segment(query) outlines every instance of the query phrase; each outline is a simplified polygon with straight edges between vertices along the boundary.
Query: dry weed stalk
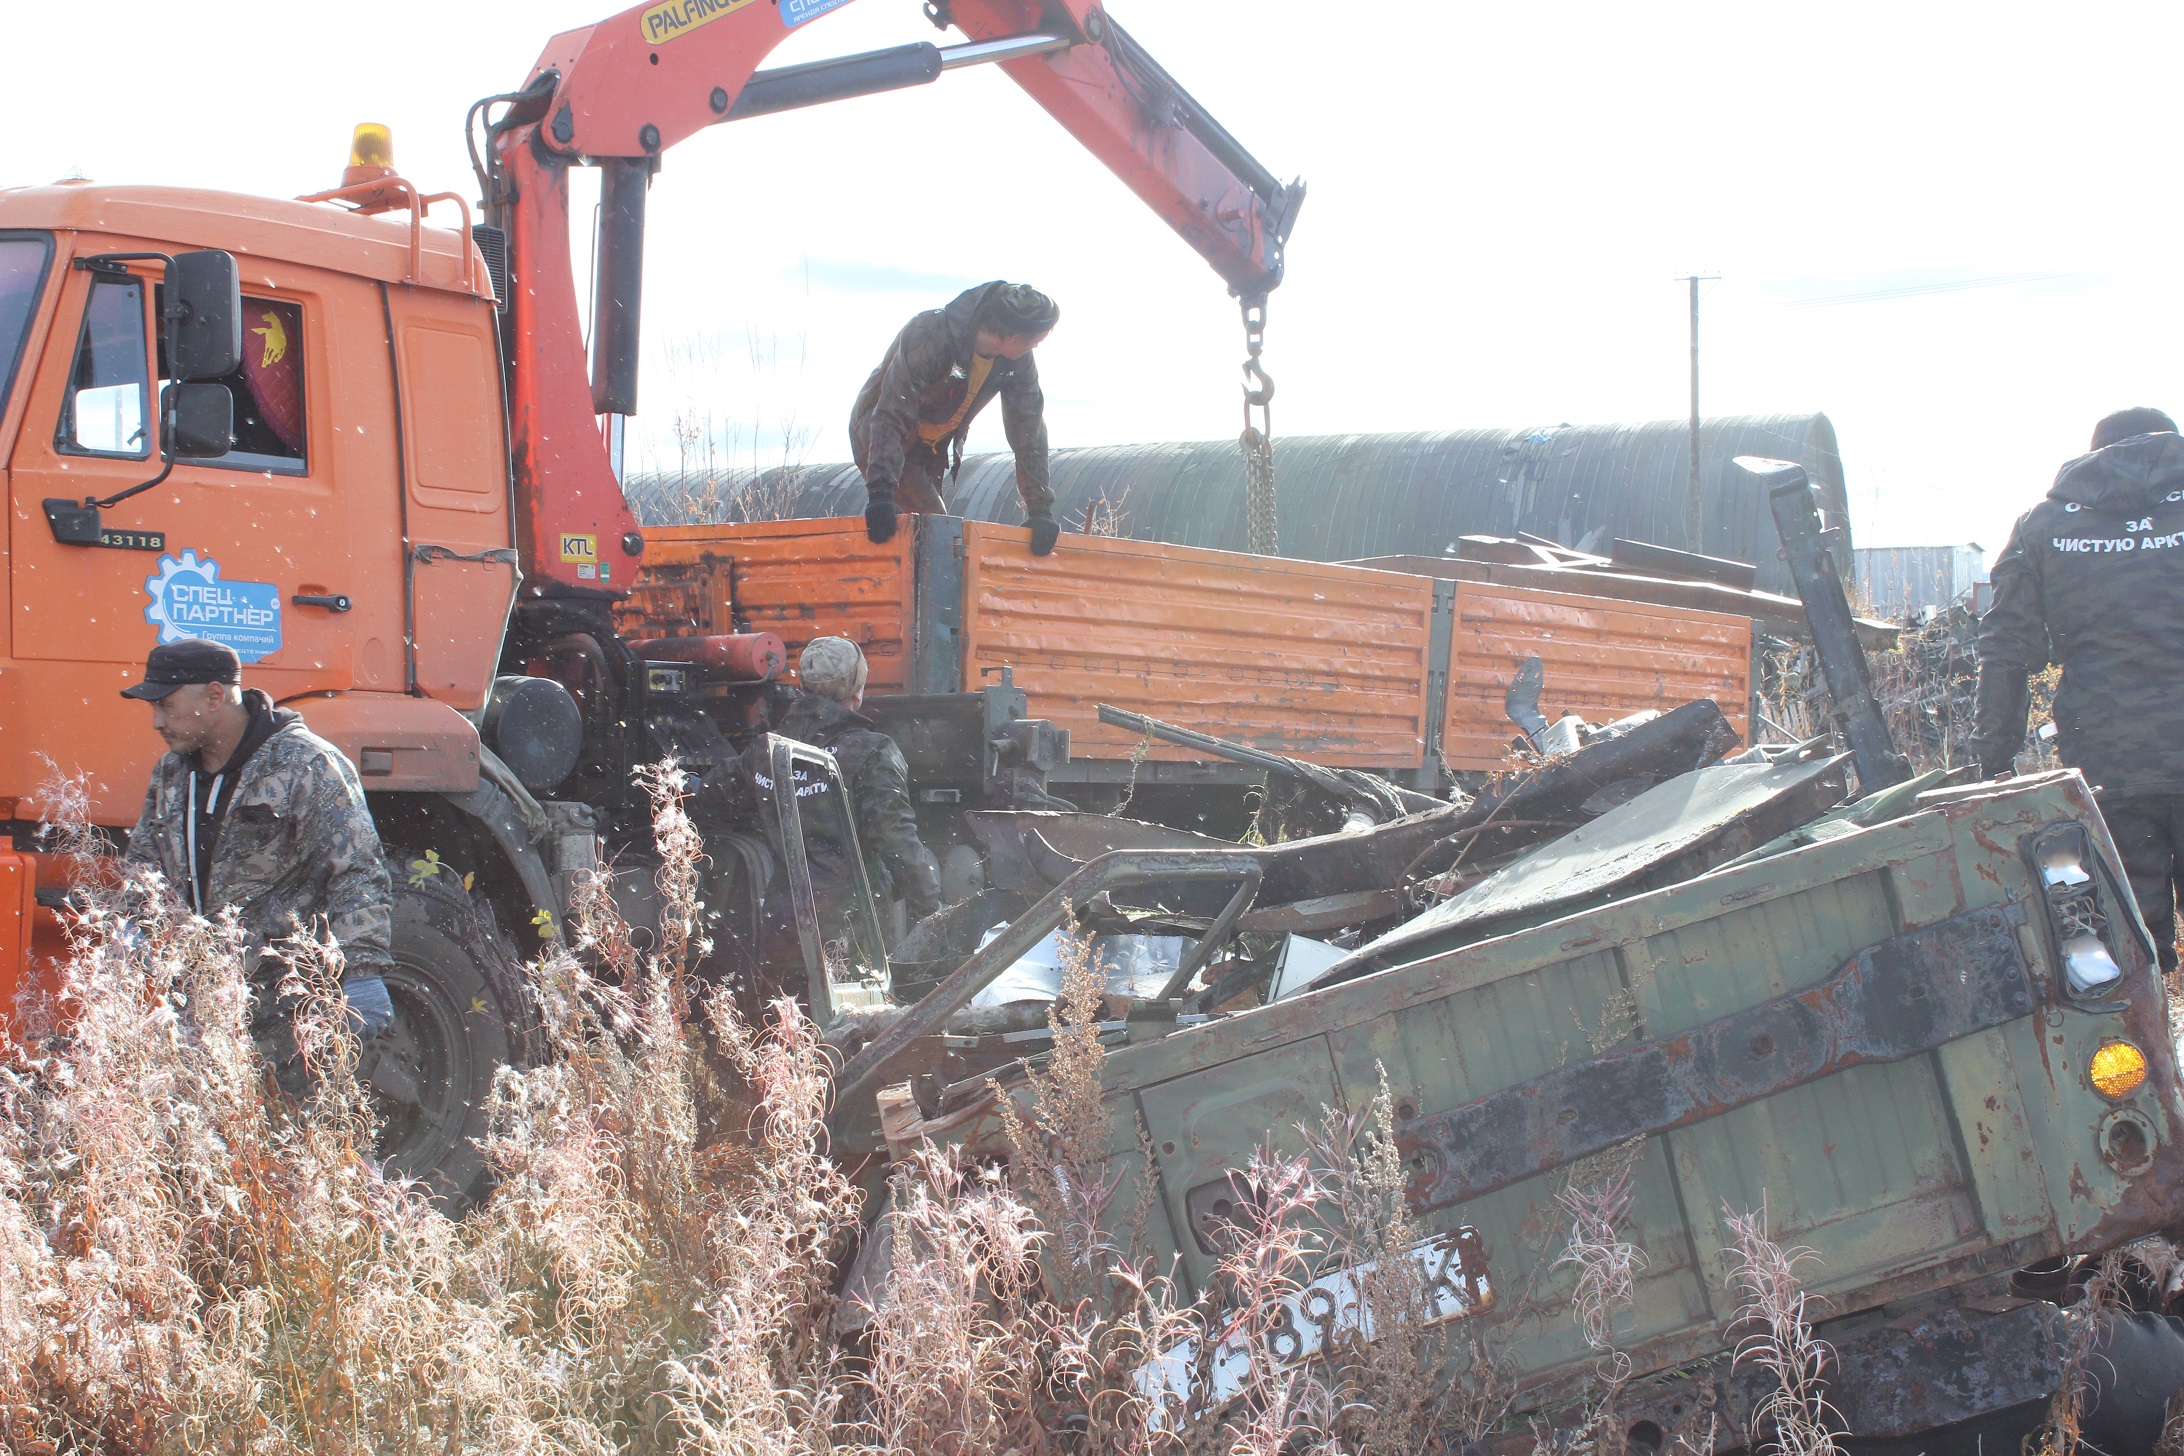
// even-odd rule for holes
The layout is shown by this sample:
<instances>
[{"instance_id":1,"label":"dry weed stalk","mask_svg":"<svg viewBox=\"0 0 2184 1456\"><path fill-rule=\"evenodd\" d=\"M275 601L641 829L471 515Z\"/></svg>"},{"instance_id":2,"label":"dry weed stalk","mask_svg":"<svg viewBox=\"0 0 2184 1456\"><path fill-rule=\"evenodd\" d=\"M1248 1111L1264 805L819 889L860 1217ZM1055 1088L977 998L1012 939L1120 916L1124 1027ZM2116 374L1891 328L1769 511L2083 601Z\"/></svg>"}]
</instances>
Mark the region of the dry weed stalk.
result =
<instances>
[{"instance_id":1,"label":"dry weed stalk","mask_svg":"<svg viewBox=\"0 0 2184 1456\"><path fill-rule=\"evenodd\" d=\"M1576 1274L1570 1298L1573 1316L1587 1348L1594 1352L1593 1388L1581 1420L1550 1437L1544 1432L1535 1433L1536 1452L1620 1452L1626 1443L1615 1410L1622 1391L1633 1374L1632 1360L1617 1342L1616 1323L1635 1308L1636 1276L1646 1263L1643 1252L1622 1234L1634 1194L1634 1174L1642 1141L1624 1145L1577 1164L1555 1201L1558 1209L1571 1223L1563 1252L1554 1261L1554 1267L1571 1266Z\"/></svg>"},{"instance_id":2,"label":"dry weed stalk","mask_svg":"<svg viewBox=\"0 0 2184 1456\"><path fill-rule=\"evenodd\" d=\"M1769 1237L1767 1208L1764 1199L1758 1211L1739 1214L1725 1207L1723 1213L1732 1237L1731 1289L1744 1297L1737 1322L1749 1329L1736 1346L1734 1363L1755 1365L1774 1379L1773 1387L1754 1409L1754 1447L1763 1436L1784 1456L1840 1456L1836 1433L1841 1422L1825 1397L1825 1372L1834 1352L1813 1334L1807 1316L1808 1302L1796 1266L1819 1255L1804 1246L1785 1248Z\"/></svg>"},{"instance_id":3,"label":"dry weed stalk","mask_svg":"<svg viewBox=\"0 0 2184 1456\"><path fill-rule=\"evenodd\" d=\"M1615 1322L1634 1307L1636 1274L1646 1263L1641 1249L1620 1235L1632 1201L1635 1159L1625 1158L1593 1177L1574 1176L1556 1199L1559 1210L1572 1221L1565 1249L1555 1263L1575 1267L1576 1279L1571 1298L1573 1311L1587 1347L1617 1363L1627 1373L1628 1360L1616 1346Z\"/></svg>"},{"instance_id":4,"label":"dry weed stalk","mask_svg":"<svg viewBox=\"0 0 2184 1456\"><path fill-rule=\"evenodd\" d=\"M2062 1313L2065 1335L2061 1376L2041 1428L2027 1446L2034 1456L2074 1456L2083 1446L2082 1424L2105 1342L2117 1312L2134 1307L2163 1306L2181 1272L2178 1247L2165 1238L2153 1237L2111 1250L2090 1261L2091 1273L2081 1288L2077 1300ZM2156 1451L2184 1450L2184 1411L2172 1402Z\"/></svg>"},{"instance_id":5,"label":"dry weed stalk","mask_svg":"<svg viewBox=\"0 0 2184 1456\"><path fill-rule=\"evenodd\" d=\"M1306 1141L1328 1200L1328 1242L1334 1264L1366 1270L1357 1277L1358 1307L1335 1313L1346 1327L1338 1331L1324 1376L1334 1409L1333 1434L1346 1450L1365 1456L1401 1456L1432 1448L1445 1434L1452 1419L1452 1392L1438 1377L1450 1350L1447 1328L1433 1323L1434 1301L1424 1267L1411 1252L1422 1240L1405 1197L1410 1174L1396 1149L1394 1102L1384 1066L1375 1066L1380 1086L1363 1117L1347 1117L1330 1109Z\"/></svg>"},{"instance_id":6,"label":"dry weed stalk","mask_svg":"<svg viewBox=\"0 0 2184 1456\"><path fill-rule=\"evenodd\" d=\"M1034 1296L1038 1237L1028 1208L1009 1194L997 1170L965 1171L954 1157L927 1144L894 1176L889 1245L893 1264L885 1296L871 1310L869 1369L864 1381L874 1456L973 1456L1014 1450L1029 1456L1044 1449L1044 1362Z\"/></svg>"},{"instance_id":7,"label":"dry weed stalk","mask_svg":"<svg viewBox=\"0 0 2184 1456\"><path fill-rule=\"evenodd\" d=\"M1019 1191L1057 1241L1049 1265L1058 1284L1057 1297L1072 1305L1088 1300L1103 1313L1108 1306L1102 1270L1113 1247L1107 1235L1107 1216L1121 1176L1108 1157L1109 1118L1101 1097L1100 1079L1105 1057L1099 1027L1107 983L1088 935L1070 934L1061 937L1061 990L1048 1011L1054 1046L1043 1067L1027 1074L1033 1097L1031 1111L1012 1114L1007 1123Z\"/></svg>"},{"instance_id":8,"label":"dry weed stalk","mask_svg":"<svg viewBox=\"0 0 2184 1456\"><path fill-rule=\"evenodd\" d=\"M1056 1403L1079 1412L1078 1449L1088 1456L1127 1456L1174 1448L1174 1436L1159 1431L1155 1403L1135 1380L1140 1365L1187 1339L1195 1326L1191 1311L1177 1306L1174 1278L1160 1273L1143 1251L1157 1188L1148 1133L1140 1123L1137 1195L1119 1221L1111 1214L1124 1169L1108 1156L1109 1120L1100 1092L1106 1051L1099 1038L1106 984L1089 936L1063 936L1061 992L1048 1012L1055 1045L1043 1068L1026 1069L1033 1102L1029 1112L1012 1110L1006 1125L1012 1153L1010 1182L1052 1240L1044 1267L1045 1299L1033 1310L1042 1327Z\"/></svg>"},{"instance_id":9,"label":"dry weed stalk","mask_svg":"<svg viewBox=\"0 0 2184 1456\"><path fill-rule=\"evenodd\" d=\"M1217 1351L1239 1352L1248 1361L1231 1411L1242 1419L1223 1433L1218 1412L1186 1431L1201 1441L1213 1440L1233 1456L1280 1456L1293 1447L1332 1447L1332 1400L1317 1371L1309 1367L1285 1367L1273 1355L1290 1316L1285 1302L1298 1292L1325 1245L1312 1216L1327 1193L1305 1158L1280 1156L1269 1142L1254 1151L1243 1174L1232 1176L1237 1214L1225 1230L1213 1280L1200 1309L1209 1334L1201 1342L1201 1387L1209 1387L1208 1366Z\"/></svg>"},{"instance_id":10,"label":"dry weed stalk","mask_svg":"<svg viewBox=\"0 0 2184 1456\"><path fill-rule=\"evenodd\" d=\"M2165 1409L2164 1426L2153 1448L2153 1456L2184 1456L2184 1393L2172 1397Z\"/></svg>"}]
</instances>

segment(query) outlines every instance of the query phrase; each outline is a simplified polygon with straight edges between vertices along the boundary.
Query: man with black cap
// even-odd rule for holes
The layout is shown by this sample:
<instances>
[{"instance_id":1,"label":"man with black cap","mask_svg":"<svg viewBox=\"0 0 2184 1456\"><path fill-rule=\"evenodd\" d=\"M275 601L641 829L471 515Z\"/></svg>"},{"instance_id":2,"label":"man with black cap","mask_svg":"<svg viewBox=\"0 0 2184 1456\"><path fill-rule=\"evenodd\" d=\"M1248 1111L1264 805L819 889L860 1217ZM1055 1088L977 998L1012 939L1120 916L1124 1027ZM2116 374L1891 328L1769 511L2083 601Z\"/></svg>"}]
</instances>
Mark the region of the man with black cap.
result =
<instances>
[{"instance_id":1,"label":"man with black cap","mask_svg":"<svg viewBox=\"0 0 2184 1456\"><path fill-rule=\"evenodd\" d=\"M895 535L898 511L943 514L942 476L960 467L963 441L975 416L996 394L1001 398L1004 429L1015 458L1016 481L1030 527L1032 554L1048 555L1059 536L1049 478L1043 395L1032 353L1058 322L1059 310L1050 298L1030 286L995 280L965 291L945 307L919 313L902 329L854 402L850 429L853 458L868 488L866 520L870 540L882 543Z\"/></svg>"},{"instance_id":2,"label":"man with black cap","mask_svg":"<svg viewBox=\"0 0 2184 1456\"><path fill-rule=\"evenodd\" d=\"M2111 414L2095 426L2090 452L2064 464L2046 498L2020 518L1992 570L1994 600L1980 627L1976 746L1982 767L1989 776L2009 775L2024 743L2029 711L2029 674L2057 662L2063 671L2053 707L2058 753L2092 784L2165 970L2176 969L2175 887L2184 859L2184 687L2177 674L2184 657L2184 438L2165 412L2140 407Z\"/></svg>"},{"instance_id":3,"label":"man with black cap","mask_svg":"<svg viewBox=\"0 0 2184 1456\"><path fill-rule=\"evenodd\" d=\"M240 688L240 659L233 649L212 640L187 639L154 647L142 682L121 695L151 703L153 727L169 750L155 766L142 813L129 841L126 860L160 871L168 888L191 910L210 919L233 906L246 934L246 968L257 995L251 1031L291 1091L298 1090L288 1008L276 1004L279 964L265 965L271 944L300 930L330 932L344 953L344 989L352 1028L368 1039L392 1023L393 1010L382 972L391 962L391 880L359 779L341 750L307 730L299 713L275 707L265 692Z\"/></svg>"}]
</instances>

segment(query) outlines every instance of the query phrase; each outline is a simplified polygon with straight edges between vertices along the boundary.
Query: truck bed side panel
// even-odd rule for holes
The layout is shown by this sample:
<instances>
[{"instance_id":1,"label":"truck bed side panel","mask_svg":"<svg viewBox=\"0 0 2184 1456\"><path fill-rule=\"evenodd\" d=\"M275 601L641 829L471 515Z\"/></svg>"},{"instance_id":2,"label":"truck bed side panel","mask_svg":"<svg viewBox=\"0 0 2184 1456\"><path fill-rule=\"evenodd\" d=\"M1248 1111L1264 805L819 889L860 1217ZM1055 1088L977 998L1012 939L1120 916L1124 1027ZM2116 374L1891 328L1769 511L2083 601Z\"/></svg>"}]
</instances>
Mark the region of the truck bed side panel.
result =
<instances>
[{"instance_id":1,"label":"truck bed side panel","mask_svg":"<svg viewBox=\"0 0 2184 1456\"><path fill-rule=\"evenodd\" d=\"M1504 767L1505 748L1516 731L1505 713L1504 697L1517 668L1533 653L1542 657L1546 678L1540 706L1550 720L1570 711L1598 724L1649 709L1664 711L1696 698L1712 698L1747 741L1750 684L1751 620L1720 613L1470 581L1458 581L1442 753L1452 769L1488 771Z\"/></svg>"},{"instance_id":2,"label":"truck bed side panel","mask_svg":"<svg viewBox=\"0 0 2184 1456\"><path fill-rule=\"evenodd\" d=\"M817 636L845 636L861 645L870 666L868 692L875 695L907 691L914 582L912 560L914 532L905 529L883 545L868 541L862 519L826 519L647 529L644 574L621 618L624 634L728 633L738 629L730 620L730 590L753 631L772 631L783 637L792 668L800 648Z\"/></svg>"},{"instance_id":3,"label":"truck bed side panel","mask_svg":"<svg viewBox=\"0 0 2184 1456\"><path fill-rule=\"evenodd\" d=\"M1098 723L1096 705L1105 702L1268 750L1341 766L1406 770L1422 764L1433 593L1429 579L1334 565L1072 534L1047 558L1030 557L1024 528L965 523L964 682L976 686L984 669L1010 665L1030 697L1030 712L1072 732L1072 758L1126 760L1139 745L1133 734ZM1148 756L1160 760L1192 758L1188 750L1155 744Z\"/></svg>"}]
</instances>

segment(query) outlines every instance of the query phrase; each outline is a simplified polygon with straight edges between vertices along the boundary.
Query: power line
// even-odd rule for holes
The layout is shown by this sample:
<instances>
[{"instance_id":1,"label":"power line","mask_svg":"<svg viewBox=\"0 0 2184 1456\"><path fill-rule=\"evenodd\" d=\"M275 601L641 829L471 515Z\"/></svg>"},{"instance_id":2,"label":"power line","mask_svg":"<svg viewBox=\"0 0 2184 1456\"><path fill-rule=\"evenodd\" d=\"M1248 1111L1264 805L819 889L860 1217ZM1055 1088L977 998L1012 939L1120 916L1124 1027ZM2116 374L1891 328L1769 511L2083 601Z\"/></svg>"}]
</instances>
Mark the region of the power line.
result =
<instances>
[{"instance_id":1,"label":"power line","mask_svg":"<svg viewBox=\"0 0 2184 1456\"><path fill-rule=\"evenodd\" d=\"M1860 304L1957 291L2010 286L2078 277L2083 275L2067 272L2037 272L1944 281L1848 294L1783 300L1781 306L1801 309Z\"/></svg>"}]
</instances>

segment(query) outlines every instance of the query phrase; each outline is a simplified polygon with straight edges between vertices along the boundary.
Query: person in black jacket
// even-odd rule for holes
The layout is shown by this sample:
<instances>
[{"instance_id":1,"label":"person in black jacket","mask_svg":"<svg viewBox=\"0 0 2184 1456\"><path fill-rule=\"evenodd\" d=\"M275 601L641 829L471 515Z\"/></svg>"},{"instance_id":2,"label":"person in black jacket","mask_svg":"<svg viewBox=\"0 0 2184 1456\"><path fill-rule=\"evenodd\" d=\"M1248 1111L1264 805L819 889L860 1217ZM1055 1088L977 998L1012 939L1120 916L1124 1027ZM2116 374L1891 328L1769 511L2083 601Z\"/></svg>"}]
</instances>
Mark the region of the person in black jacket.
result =
<instances>
[{"instance_id":1,"label":"person in black jacket","mask_svg":"<svg viewBox=\"0 0 2184 1456\"><path fill-rule=\"evenodd\" d=\"M860 649L845 637L814 638L799 655L799 687L781 695L771 732L830 752L837 761L868 883L879 902L902 899L913 922L942 908L938 861L922 842L908 785L909 768L898 744L860 713L869 667ZM791 790L799 802L803 843L822 920L830 928L847 919L854 889L852 862L822 775L799 766ZM778 814L764 806L778 794L765 741L762 737L705 781L708 812L726 818L756 818L777 857L785 853ZM788 905L785 895L770 901L777 922L767 935L775 946L793 945L793 928L781 917Z\"/></svg>"},{"instance_id":2,"label":"person in black jacket","mask_svg":"<svg viewBox=\"0 0 2184 1456\"><path fill-rule=\"evenodd\" d=\"M1043 419L1044 401L1032 353L1058 323L1059 310L1050 298L1032 287L995 280L966 291L943 308L919 313L901 330L854 403L850 428L853 459L865 481L869 500L865 514L870 540L883 543L896 533L898 511L943 514L942 477L960 466L963 441L978 412L998 394L1035 555L1049 554L1059 537L1048 473L1048 441Z\"/></svg>"},{"instance_id":3,"label":"person in black jacket","mask_svg":"<svg viewBox=\"0 0 2184 1456\"><path fill-rule=\"evenodd\" d=\"M2058 753L2092 783L2164 969L2176 969L2175 889L2184 850L2184 649L2184 441L2168 414L2144 407L2111 414L2094 429L2091 452L2063 465L2046 499L2020 518L1993 569L1994 603L1980 625L1976 742L1982 768L1990 777L2010 774L2024 742L2029 710L2029 675L2052 662L2063 668L2054 708Z\"/></svg>"}]
</instances>

